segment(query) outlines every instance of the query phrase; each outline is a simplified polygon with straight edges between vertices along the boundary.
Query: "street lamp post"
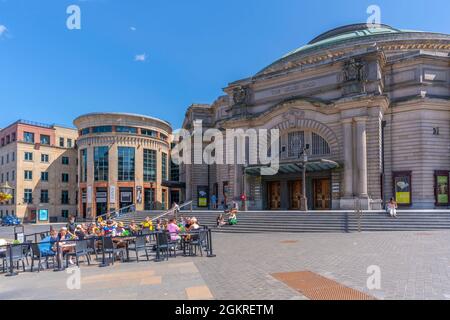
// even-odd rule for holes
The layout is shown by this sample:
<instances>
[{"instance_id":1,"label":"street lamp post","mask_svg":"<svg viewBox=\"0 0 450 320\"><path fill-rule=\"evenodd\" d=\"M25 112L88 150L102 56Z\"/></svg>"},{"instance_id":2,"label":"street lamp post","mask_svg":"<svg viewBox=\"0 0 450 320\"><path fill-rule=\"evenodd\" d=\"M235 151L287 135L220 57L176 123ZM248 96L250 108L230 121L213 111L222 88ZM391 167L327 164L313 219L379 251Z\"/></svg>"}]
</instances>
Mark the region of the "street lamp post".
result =
<instances>
[{"instance_id":1,"label":"street lamp post","mask_svg":"<svg viewBox=\"0 0 450 320\"><path fill-rule=\"evenodd\" d=\"M302 199L301 210L304 211L308 211L307 197L306 194L306 168L308 161L308 157L307 150L309 149L309 145L306 145L303 149L301 154L302 164L303 169L302 172L302 190L303 188L302 195Z\"/></svg>"}]
</instances>

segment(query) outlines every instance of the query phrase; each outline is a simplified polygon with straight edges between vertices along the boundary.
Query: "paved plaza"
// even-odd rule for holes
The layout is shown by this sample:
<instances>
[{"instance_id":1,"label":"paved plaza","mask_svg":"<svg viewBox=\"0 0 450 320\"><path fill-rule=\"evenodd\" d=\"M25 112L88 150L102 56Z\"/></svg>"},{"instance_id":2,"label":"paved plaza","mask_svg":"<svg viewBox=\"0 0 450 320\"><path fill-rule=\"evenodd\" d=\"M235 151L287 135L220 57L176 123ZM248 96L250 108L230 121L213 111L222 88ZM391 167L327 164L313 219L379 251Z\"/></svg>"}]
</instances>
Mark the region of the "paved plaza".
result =
<instances>
[{"instance_id":1,"label":"paved plaza","mask_svg":"<svg viewBox=\"0 0 450 320\"><path fill-rule=\"evenodd\" d=\"M259 234L213 234L216 258L179 256L164 262L117 263L107 268L81 265L81 289L70 290L67 286L70 273L48 271L20 273L17 277L0 277L0 299L191 299L307 299L302 294L274 278L273 273L311 271L379 299L450 299L450 231L429 232L400 232L352 233L348 234L340 233L296 234L281 233ZM369 266L377 266L381 272L381 287L378 291L367 289L368 270Z\"/></svg>"}]
</instances>

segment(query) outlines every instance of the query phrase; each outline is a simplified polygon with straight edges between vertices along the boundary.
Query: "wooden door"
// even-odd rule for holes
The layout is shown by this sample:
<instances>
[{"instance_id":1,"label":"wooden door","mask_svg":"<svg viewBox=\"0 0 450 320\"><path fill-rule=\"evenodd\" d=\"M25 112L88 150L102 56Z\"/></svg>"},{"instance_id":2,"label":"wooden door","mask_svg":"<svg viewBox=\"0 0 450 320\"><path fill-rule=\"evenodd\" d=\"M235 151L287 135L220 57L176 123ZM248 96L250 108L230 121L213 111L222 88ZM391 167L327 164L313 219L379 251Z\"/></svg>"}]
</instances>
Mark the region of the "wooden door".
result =
<instances>
[{"instance_id":1,"label":"wooden door","mask_svg":"<svg viewBox=\"0 0 450 320\"><path fill-rule=\"evenodd\" d=\"M277 210L281 208L281 186L280 182L269 182L268 185L268 206L270 210Z\"/></svg>"},{"instance_id":2,"label":"wooden door","mask_svg":"<svg viewBox=\"0 0 450 320\"><path fill-rule=\"evenodd\" d=\"M331 209L331 180L329 179L315 179L313 184L314 186L314 209L317 210L327 210Z\"/></svg>"},{"instance_id":3,"label":"wooden door","mask_svg":"<svg viewBox=\"0 0 450 320\"><path fill-rule=\"evenodd\" d=\"M299 180L290 182L290 208L293 210L300 210L301 208L302 185L302 181Z\"/></svg>"}]
</instances>

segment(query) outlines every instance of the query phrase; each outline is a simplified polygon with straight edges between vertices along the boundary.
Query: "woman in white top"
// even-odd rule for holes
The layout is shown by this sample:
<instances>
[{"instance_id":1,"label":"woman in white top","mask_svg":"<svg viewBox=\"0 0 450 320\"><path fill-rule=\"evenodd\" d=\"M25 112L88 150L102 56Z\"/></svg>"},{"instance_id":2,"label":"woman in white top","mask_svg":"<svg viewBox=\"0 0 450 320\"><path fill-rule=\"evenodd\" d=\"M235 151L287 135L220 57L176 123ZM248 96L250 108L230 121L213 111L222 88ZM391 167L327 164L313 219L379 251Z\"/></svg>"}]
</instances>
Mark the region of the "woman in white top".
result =
<instances>
[{"instance_id":1,"label":"woman in white top","mask_svg":"<svg viewBox=\"0 0 450 320\"><path fill-rule=\"evenodd\" d=\"M398 208L396 201L392 198L391 198L387 205L388 213L389 211L390 216L394 218L394 217L397 218L397 206Z\"/></svg>"}]
</instances>

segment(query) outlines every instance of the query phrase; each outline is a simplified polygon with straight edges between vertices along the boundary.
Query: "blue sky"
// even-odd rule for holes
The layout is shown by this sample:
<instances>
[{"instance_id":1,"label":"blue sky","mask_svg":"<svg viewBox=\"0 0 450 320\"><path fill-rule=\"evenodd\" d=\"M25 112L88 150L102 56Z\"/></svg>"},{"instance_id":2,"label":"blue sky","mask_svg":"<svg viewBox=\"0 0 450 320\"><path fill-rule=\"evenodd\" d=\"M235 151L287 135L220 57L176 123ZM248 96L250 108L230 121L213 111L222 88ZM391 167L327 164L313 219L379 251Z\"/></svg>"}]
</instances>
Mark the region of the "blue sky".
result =
<instances>
[{"instance_id":1,"label":"blue sky","mask_svg":"<svg viewBox=\"0 0 450 320\"><path fill-rule=\"evenodd\" d=\"M80 114L99 111L128 112L147 114L167 120L176 128L180 126L187 107L192 103L211 103L222 93L222 89L230 82L251 76L284 54L306 43L320 33L341 25L367 21L366 8L372 4L380 5L382 22L399 28L450 33L450 2L446 0L374 1L229 0L0 0L0 128L18 119L24 119L72 126L72 120ZM66 9L71 3L81 7L81 30L67 30L66 25ZM145 55L145 61L135 61L138 55Z\"/></svg>"}]
</instances>

